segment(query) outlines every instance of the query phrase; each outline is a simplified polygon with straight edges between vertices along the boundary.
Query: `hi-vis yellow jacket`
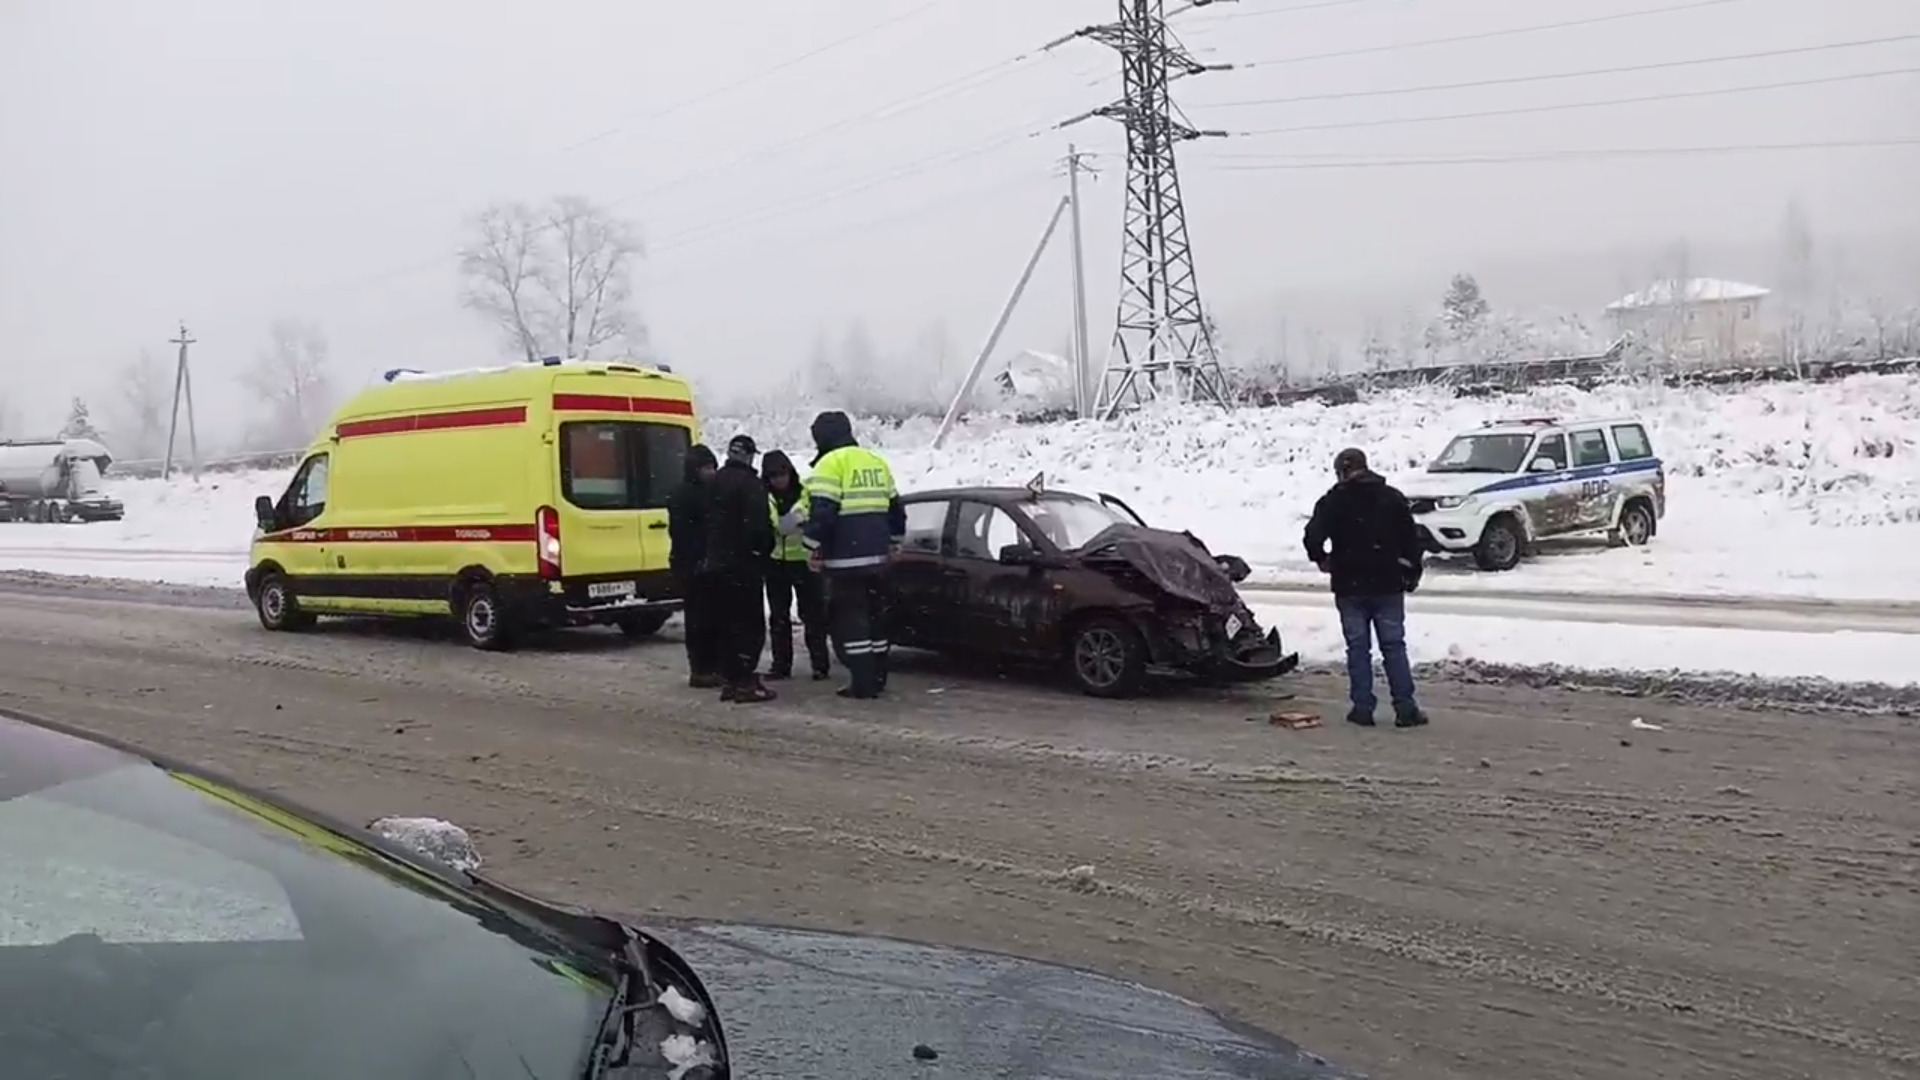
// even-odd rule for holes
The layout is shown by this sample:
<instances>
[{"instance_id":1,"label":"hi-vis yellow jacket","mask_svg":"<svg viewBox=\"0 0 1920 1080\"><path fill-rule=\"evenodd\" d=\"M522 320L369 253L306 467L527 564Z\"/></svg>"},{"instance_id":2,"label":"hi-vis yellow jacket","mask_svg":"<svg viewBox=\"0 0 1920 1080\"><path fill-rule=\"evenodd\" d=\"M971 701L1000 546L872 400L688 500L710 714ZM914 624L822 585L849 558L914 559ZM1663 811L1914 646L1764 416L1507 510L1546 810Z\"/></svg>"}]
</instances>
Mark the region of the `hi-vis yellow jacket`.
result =
<instances>
[{"instance_id":1,"label":"hi-vis yellow jacket","mask_svg":"<svg viewBox=\"0 0 1920 1080\"><path fill-rule=\"evenodd\" d=\"M779 510L778 503L770 493L769 508L774 525L776 537L772 557L775 561L790 562L804 562L809 556L804 542L803 531L809 512L809 493L805 485L800 484L798 498L784 514Z\"/></svg>"}]
</instances>

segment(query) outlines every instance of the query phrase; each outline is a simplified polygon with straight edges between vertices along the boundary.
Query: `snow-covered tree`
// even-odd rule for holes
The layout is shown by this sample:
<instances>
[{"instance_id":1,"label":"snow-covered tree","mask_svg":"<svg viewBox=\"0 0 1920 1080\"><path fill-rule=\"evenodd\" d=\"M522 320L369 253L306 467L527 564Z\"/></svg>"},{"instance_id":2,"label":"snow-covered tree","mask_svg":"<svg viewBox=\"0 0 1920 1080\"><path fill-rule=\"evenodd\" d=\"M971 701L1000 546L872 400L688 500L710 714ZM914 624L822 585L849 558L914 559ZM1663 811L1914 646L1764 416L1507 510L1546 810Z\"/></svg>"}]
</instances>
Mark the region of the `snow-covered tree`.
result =
<instances>
[{"instance_id":1,"label":"snow-covered tree","mask_svg":"<svg viewBox=\"0 0 1920 1080\"><path fill-rule=\"evenodd\" d=\"M303 446L313 435L333 405L328 344L317 324L284 318L272 323L269 344L244 376L245 383L265 408L263 421L249 439L269 449L287 449Z\"/></svg>"},{"instance_id":2,"label":"snow-covered tree","mask_svg":"<svg viewBox=\"0 0 1920 1080\"><path fill-rule=\"evenodd\" d=\"M516 202L492 205L469 220L469 241L461 253L460 273L464 304L496 325L514 354L532 363L547 355L583 358L614 349L636 354L645 348L646 331L633 306L631 269L643 250L637 228L581 196L561 196L539 208Z\"/></svg>"},{"instance_id":3,"label":"snow-covered tree","mask_svg":"<svg viewBox=\"0 0 1920 1080\"><path fill-rule=\"evenodd\" d=\"M1472 275L1461 273L1452 278L1441 304L1441 320L1448 334L1456 340L1470 338L1480 330L1491 310L1489 302L1483 297L1478 283Z\"/></svg>"},{"instance_id":4,"label":"snow-covered tree","mask_svg":"<svg viewBox=\"0 0 1920 1080\"><path fill-rule=\"evenodd\" d=\"M60 437L64 439L81 439L100 440L100 435L92 422L89 408L83 398L76 396L72 398L68 417L60 432Z\"/></svg>"}]
</instances>

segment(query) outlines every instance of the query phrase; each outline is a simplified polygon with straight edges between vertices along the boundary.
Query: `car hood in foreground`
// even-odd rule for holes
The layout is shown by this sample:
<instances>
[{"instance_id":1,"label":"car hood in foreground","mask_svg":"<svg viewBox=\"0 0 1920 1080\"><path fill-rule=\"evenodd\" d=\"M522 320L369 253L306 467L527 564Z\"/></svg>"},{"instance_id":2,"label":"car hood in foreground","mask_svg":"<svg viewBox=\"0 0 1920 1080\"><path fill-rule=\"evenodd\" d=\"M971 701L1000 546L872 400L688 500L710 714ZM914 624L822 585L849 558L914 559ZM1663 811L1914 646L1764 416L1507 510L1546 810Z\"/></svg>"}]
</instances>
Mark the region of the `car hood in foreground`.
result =
<instances>
[{"instance_id":1,"label":"car hood in foreground","mask_svg":"<svg viewBox=\"0 0 1920 1080\"><path fill-rule=\"evenodd\" d=\"M1168 1080L1358 1080L1359 1075L1333 1066L1281 1038L1226 1021L1203 1007L1159 991L1083 971L995 954L866 937L744 925L647 922L648 932L670 944L699 974L724 1024L735 1075L775 1080L830 1076L838 1080L897 1080L921 1066L943 1080L1037 1076L1066 1080L1147 1077ZM916 1048L932 1051L936 1058L916 1060Z\"/></svg>"},{"instance_id":2,"label":"car hood in foreground","mask_svg":"<svg viewBox=\"0 0 1920 1080\"><path fill-rule=\"evenodd\" d=\"M1216 560L1187 535L1131 525L1115 525L1102 531L1080 550L1080 556L1091 565L1112 561L1124 563L1165 593L1228 615L1243 606L1235 585Z\"/></svg>"}]
</instances>

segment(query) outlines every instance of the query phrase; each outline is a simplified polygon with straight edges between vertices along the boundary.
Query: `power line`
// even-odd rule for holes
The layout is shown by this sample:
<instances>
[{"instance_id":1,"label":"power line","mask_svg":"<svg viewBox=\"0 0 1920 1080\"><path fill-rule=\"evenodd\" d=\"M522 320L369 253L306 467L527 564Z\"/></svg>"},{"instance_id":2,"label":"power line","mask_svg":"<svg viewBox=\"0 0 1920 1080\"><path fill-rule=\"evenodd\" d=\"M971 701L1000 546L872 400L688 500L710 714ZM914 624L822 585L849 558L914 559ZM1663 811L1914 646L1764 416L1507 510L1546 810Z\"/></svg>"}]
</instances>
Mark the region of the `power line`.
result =
<instances>
[{"instance_id":1,"label":"power line","mask_svg":"<svg viewBox=\"0 0 1920 1080\"><path fill-rule=\"evenodd\" d=\"M1689 0L1684 3L1546 24L1512 28L1410 42L1384 44L1317 54L1310 54L1265 61L1258 61L1235 65L1239 68L1269 67L1426 47L1463 43L1587 26L1747 2L1747 0Z\"/></svg>"},{"instance_id":2,"label":"power line","mask_svg":"<svg viewBox=\"0 0 1920 1080\"><path fill-rule=\"evenodd\" d=\"M1045 125L1029 124L1017 129L1011 129L965 148L939 152L895 167L879 174L756 208L757 212L746 216L737 215L672 234L650 247L654 253L673 250L786 216L789 212L809 210L901 180L979 157L998 149L1045 134L1049 129Z\"/></svg>"},{"instance_id":3,"label":"power line","mask_svg":"<svg viewBox=\"0 0 1920 1080\"><path fill-rule=\"evenodd\" d=\"M1221 171L1301 171L1496 165L1615 158L1713 155L1920 146L1920 137L1895 139L1708 146L1573 149L1524 154L1421 158L1355 158L1343 161L1314 161L1275 159L1265 164L1209 164ZM1240 160L1258 160L1251 157Z\"/></svg>"},{"instance_id":4,"label":"power line","mask_svg":"<svg viewBox=\"0 0 1920 1080\"><path fill-rule=\"evenodd\" d=\"M1920 40L1919 33L1711 57L1524 76L1504 77L1419 86L1330 92L1274 98L1208 103L1203 108L1254 107L1440 92L1665 70L1824 52Z\"/></svg>"},{"instance_id":5,"label":"power line","mask_svg":"<svg viewBox=\"0 0 1920 1080\"><path fill-rule=\"evenodd\" d=\"M1203 24L1195 24L1196 28L1241 19L1293 14L1316 10L1354 6L1367 3L1377 3L1379 0L1319 0L1315 2L1278 7L1264 7L1251 10L1243 9L1209 19Z\"/></svg>"},{"instance_id":6,"label":"power line","mask_svg":"<svg viewBox=\"0 0 1920 1080\"><path fill-rule=\"evenodd\" d=\"M1512 116L1616 106L1641 103L1662 103L1679 99L1699 98L1855 81L1920 73L1920 67L1904 68L1688 91L1680 91L1591 101L1571 102L1457 113L1301 125L1234 132L1238 136L1257 137L1285 134L1410 125L1426 123Z\"/></svg>"},{"instance_id":7,"label":"power line","mask_svg":"<svg viewBox=\"0 0 1920 1080\"><path fill-rule=\"evenodd\" d=\"M639 117L628 116L611 128L561 148L554 153L567 153L604 140L624 130L635 120L650 121L666 118L692 106L752 84L916 18L927 13L948 0L928 0L917 7L812 49L773 66Z\"/></svg>"}]
</instances>

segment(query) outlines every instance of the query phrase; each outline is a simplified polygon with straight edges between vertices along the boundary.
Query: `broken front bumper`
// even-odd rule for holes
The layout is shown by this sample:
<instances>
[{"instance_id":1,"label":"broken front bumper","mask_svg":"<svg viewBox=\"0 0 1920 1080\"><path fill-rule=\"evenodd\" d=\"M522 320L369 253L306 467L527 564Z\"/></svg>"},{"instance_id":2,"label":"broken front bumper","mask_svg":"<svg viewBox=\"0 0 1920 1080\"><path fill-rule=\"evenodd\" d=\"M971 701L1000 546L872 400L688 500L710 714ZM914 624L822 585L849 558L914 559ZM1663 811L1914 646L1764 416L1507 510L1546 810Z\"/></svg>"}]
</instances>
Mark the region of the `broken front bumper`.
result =
<instances>
[{"instance_id":1,"label":"broken front bumper","mask_svg":"<svg viewBox=\"0 0 1920 1080\"><path fill-rule=\"evenodd\" d=\"M1237 617L1243 623L1237 635L1228 639L1223 620L1209 618L1203 622L1182 621L1164 626L1161 633L1154 636L1152 669L1161 674L1182 674L1211 681L1236 683L1260 681L1288 674L1299 666L1299 654L1285 651L1277 627L1261 631L1253 621L1251 613L1243 610Z\"/></svg>"}]
</instances>

